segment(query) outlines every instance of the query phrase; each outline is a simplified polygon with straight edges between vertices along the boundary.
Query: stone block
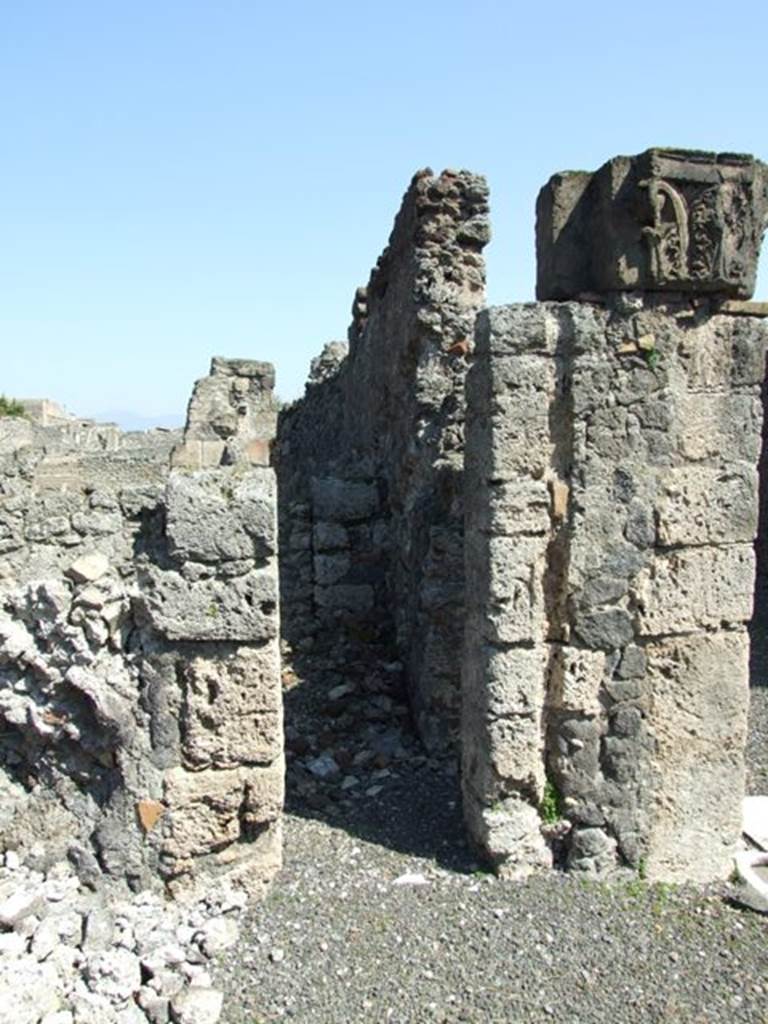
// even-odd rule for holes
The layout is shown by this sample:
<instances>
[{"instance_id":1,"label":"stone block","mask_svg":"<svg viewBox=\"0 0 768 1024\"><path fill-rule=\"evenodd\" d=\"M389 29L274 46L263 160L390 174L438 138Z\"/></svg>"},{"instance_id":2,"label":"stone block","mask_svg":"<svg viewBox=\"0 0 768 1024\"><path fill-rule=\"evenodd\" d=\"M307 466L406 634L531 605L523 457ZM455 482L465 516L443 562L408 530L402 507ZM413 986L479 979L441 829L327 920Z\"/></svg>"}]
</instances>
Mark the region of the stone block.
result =
<instances>
[{"instance_id":1,"label":"stone block","mask_svg":"<svg viewBox=\"0 0 768 1024\"><path fill-rule=\"evenodd\" d=\"M279 817L282 809L284 765L281 758L269 766L192 772L176 767L165 774L164 801L169 810L163 819L163 838L162 855L171 875L195 874L197 860L201 871L212 869L217 875L225 869L229 878L235 878L248 887L248 872L253 874L251 889L257 890L269 881L280 865L280 836ZM207 859L215 854L215 866Z\"/></svg>"},{"instance_id":2,"label":"stone block","mask_svg":"<svg viewBox=\"0 0 768 1024\"><path fill-rule=\"evenodd\" d=\"M592 287L590 260L584 256L589 252L588 191L593 179L593 173L576 171L554 174L539 193L536 205L537 295L538 299L553 299L569 298L589 291Z\"/></svg>"},{"instance_id":3,"label":"stone block","mask_svg":"<svg viewBox=\"0 0 768 1024\"><path fill-rule=\"evenodd\" d=\"M463 712L462 721L464 732L462 761L463 778L477 798L490 805L513 792L540 793L544 783L544 744L540 713L532 715L509 714L503 717L491 717L479 709L470 707Z\"/></svg>"},{"instance_id":4,"label":"stone block","mask_svg":"<svg viewBox=\"0 0 768 1024\"><path fill-rule=\"evenodd\" d=\"M736 319L732 316L716 315L707 318L700 323L679 332L677 350L685 371L687 387L691 392L718 391L747 386L761 386L766 370L766 324L760 321Z\"/></svg>"},{"instance_id":5,"label":"stone block","mask_svg":"<svg viewBox=\"0 0 768 1024\"><path fill-rule=\"evenodd\" d=\"M285 764L281 755L268 765L250 767L244 775L244 800L241 811L241 820L246 836L261 826L278 820L282 814L284 795Z\"/></svg>"},{"instance_id":6,"label":"stone block","mask_svg":"<svg viewBox=\"0 0 768 1024\"><path fill-rule=\"evenodd\" d=\"M693 461L711 460L740 461L756 464L760 453L762 413L761 403L756 393L735 393L724 394L706 394L692 393L681 396L676 413L679 418L678 435L680 452L684 458Z\"/></svg>"},{"instance_id":7,"label":"stone block","mask_svg":"<svg viewBox=\"0 0 768 1024\"><path fill-rule=\"evenodd\" d=\"M498 535L514 536L521 534L546 533L550 528L550 493L545 481L521 478L513 481L502 481L490 480L484 500L478 512L474 527Z\"/></svg>"},{"instance_id":8,"label":"stone block","mask_svg":"<svg viewBox=\"0 0 768 1024\"><path fill-rule=\"evenodd\" d=\"M544 597L542 584L546 563L547 537L489 537L488 542L488 575L487 638L504 644L543 638L546 626Z\"/></svg>"},{"instance_id":9,"label":"stone block","mask_svg":"<svg viewBox=\"0 0 768 1024\"><path fill-rule=\"evenodd\" d=\"M191 657L180 666L178 674L182 683L181 723L182 729L182 756L186 765L196 770L205 767L228 768L244 764L263 764L275 761L282 749L282 704L279 654L276 642L271 641L259 647L243 646L227 652L214 651Z\"/></svg>"},{"instance_id":10,"label":"stone block","mask_svg":"<svg viewBox=\"0 0 768 1024\"><path fill-rule=\"evenodd\" d=\"M333 586L316 586L314 590L314 599L317 606L322 609L329 611L345 611L353 613L363 613L371 610L374 605L374 592L373 587L367 584L337 584Z\"/></svg>"},{"instance_id":11,"label":"stone block","mask_svg":"<svg viewBox=\"0 0 768 1024\"><path fill-rule=\"evenodd\" d=\"M588 715L599 715L602 711L600 696L602 686L606 671L606 654L599 650L590 650L569 646L553 647L547 699L550 706L555 709L573 711Z\"/></svg>"},{"instance_id":12,"label":"stone block","mask_svg":"<svg viewBox=\"0 0 768 1024\"><path fill-rule=\"evenodd\" d=\"M544 644L531 647L500 647L487 643L481 636L468 628L462 680L462 702L465 709L474 708L480 717L472 718L472 725L482 724L482 715L497 717L508 715L528 715L535 718L542 710L549 650Z\"/></svg>"},{"instance_id":13,"label":"stone block","mask_svg":"<svg viewBox=\"0 0 768 1024\"><path fill-rule=\"evenodd\" d=\"M537 298L566 300L587 292L611 292L623 290L683 292L749 298L754 290L758 256L768 205L768 180L765 166L750 156L652 148L638 156L613 158L591 176L576 172L555 175L543 189L537 205Z\"/></svg>"},{"instance_id":14,"label":"stone block","mask_svg":"<svg viewBox=\"0 0 768 1024\"><path fill-rule=\"evenodd\" d=\"M198 470L222 466L226 445L223 440L191 437L178 444L173 450L171 456L171 464L172 468Z\"/></svg>"},{"instance_id":15,"label":"stone block","mask_svg":"<svg viewBox=\"0 0 768 1024\"><path fill-rule=\"evenodd\" d=\"M502 878L512 880L521 879L552 865L552 855L542 836L540 819L536 808L529 802L516 796L511 796L499 801L492 807L482 806L465 787L463 804L465 820L469 833Z\"/></svg>"},{"instance_id":16,"label":"stone block","mask_svg":"<svg viewBox=\"0 0 768 1024\"><path fill-rule=\"evenodd\" d=\"M216 357L213 361L210 375L196 382L189 404L182 446L177 448L172 458L172 465L199 468L235 461L240 462L259 461L264 458L264 449L260 446L249 449L250 443L256 441L268 443L275 436L277 405L273 394L274 372L270 365L249 360L226 360Z\"/></svg>"},{"instance_id":17,"label":"stone block","mask_svg":"<svg viewBox=\"0 0 768 1024\"><path fill-rule=\"evenodd\" d=\"M109 571L110 565L108 558L101 553L95 552L80 556L69 567L65 572L77 583L89 583L98 580Z\"/></svg>"},{"instance_id":18,"label":"stone block","mask_svg":"<svg viewBox=\"0 0 768 1024\"><path fill-rule=\"evenodd\" d=\"M236 377L249 378L259 381L265 390L273 390L275 383L275 369L271 363L249 359L231 358L217 356L212 358L210 373L213 376Z\"/></svg>"},{"instance_id":19,"label":"stone block","mask_svg":"<svg viewBox=\"0 0 768 1024\"><path fill-rule=\"evenodd\" d=\"M247 461L254 466L269 466L271 462L271 440L252 439L244 443L243 448L243 453Z\"/></svg>"},{"instance_id":20,"label":"stone block","mask_svg":"<svg viewBox=\"0 0 768 1024\"><path fill-rule=\"evenodd\" d=\"M549 416L547 407L542 407L541 401L531 400L526 403L506 403L498 411L498 419L490 426L491 441L482 454L478 454L481 472L487 480L513 481L523 475L540 478L549 470L552 459L552 447L549 426ZM518 405L527 405L529 411L523 418ZM536 410L530 415L531 406Z\"/></svg>"},{"instance_id":21,"label":"stone block","mask_svg":"<svg viewBox=\"0 0 768 1024\"><path fill-rule=\"evenodd\" d=\"M374 483L351 481L333 477L313 478L311 485L314 518L318 520L343 523L360 521L368 519L378 511L379 505L378 489Z\"/></svg>"},{"instance_id":22,"label":"stone block","mask_svg":"<svg viewBox=\"0 0 768 1024\"><path fill-rule=\"evenodd\" d=\"M313 525L312 537L315 551L324 552L348 548L350 544L348 532L346 528L337 523L330 522L318 522Z\"/></svg>"},{"instance_id":23,"label":"stone block","mask_svg":"<svg viewBox=\"0 0 768 1024\"><path fill-rule=\"evenodd\" d=\"M641 634L662 636L718 628L723 624L741 624L751 619L754 587L754 553L751 545L736 544L722 547L681 548L657 557L650 567L641 571L632 587L632 595Z\"/></svg>"},{"instance_id":24,"label":"stone block","mask_svg":"<svg viewBox=\"0 0 768 1024\"><path fill-rule=\"evenodd\" d=\"M254 468L244 472L225 469L203 470L194 473L172 472L168 482L166 496L166 531L171 552L177 559L214 563L232 560L256 559L262 561L276 552L276 484L272 470Z\"/></svg>"},{"instance_id":25,"label":"stone block","mask_svg":"<svg viewBox=\"0 0 768 1024\"><path fill-rule=\"evenodd\" d=\"M655 741L651 769L654 781L650 801L646 869L650 880L708 882L729 877L741 831L741 808L744 789L744 747L746 739L748 699L748 637L743 631L674 638L645 646L651 697L648 725Z\"/></svg>"},{"instance_id":26,"label":"stone block","mask_svg":"<svg viewBox=\"0 0 768 1024\"><path fill-rule=\"evenodd\" d=\"M757 497L758 478L756 468L746 463L738 463L719 467L692 465L671 468L660 480L661 496L658 501L656 511L658 542L664 546L720 544L730 542L752 543L757 533L758 502Z\"/></svg>"},{"instance_id":27,"label":"stone block","mask_svg":"<svg viewBox=\"0 0 768 1024\"><path fill-rule=\"evenodd\" d=\"M340 582L347 574L351 565L351 561L349 552L342 552L331 554L315 554L314 559L314 568L315 580L319 585L328 586Z\"/></svg>"},{"instance_id":28,"label":"stone block","mask_svg":"<svg viewBox=\"0 0 768 1024\"><path fill-rule=\"evenodd\" d=\"M205 578L190 582L177 572L151 567L143 579L143 598L153 625L170 640L231 640L258 642L274 638L278 630L278 589L274 569L256 570L231 579Z\"/></svg>"},{"instance_id":29,"label":"stone block","mask_svg":"<svg viewBox=\"0 0 768 1024\"><path fill-rule=\"evenodd\" d=\"M237 841L240 835L239 812L244 800L245 784L242 769L214 770L190 772L178 767L170 770L165 774L164 799L168 811L163 820L164 832L163 855L173 861L187 862Z\"/></svg>"},{"instance_id":30,"label":"stone block","mask_svg":"<svg viewBox=\"0 0 768 1024\"><path fill-rule=\"evenodd\" d=\"M478 355L492 354L496 356L515 356L524 352L544 356L555 354L561 342L563 326L556 306L548 306L541 303L521 303L489 308L478 313L476 328L476 350Z\"/></svg>"}]
</instances>

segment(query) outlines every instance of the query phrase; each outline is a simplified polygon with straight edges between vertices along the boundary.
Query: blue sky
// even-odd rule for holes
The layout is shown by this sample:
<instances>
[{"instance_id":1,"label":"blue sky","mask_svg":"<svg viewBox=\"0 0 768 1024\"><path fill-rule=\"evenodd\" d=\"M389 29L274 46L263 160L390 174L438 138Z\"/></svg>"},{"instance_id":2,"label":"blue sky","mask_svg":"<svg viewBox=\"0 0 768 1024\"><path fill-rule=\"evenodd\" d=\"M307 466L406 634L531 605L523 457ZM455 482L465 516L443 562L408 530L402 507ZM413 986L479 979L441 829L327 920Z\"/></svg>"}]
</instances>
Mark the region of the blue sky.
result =
<instances>
[{"instance_id":1,"label":"blue sky","mask_svg":"<svg viewBox=\"0 0 768 1024\"><path fill-rule=\"evenodd\" d=\"M752 0L729 6L712 3L525 3L390 0L387 4L144 0L0 0L0 333L3 353L0 392L21 397L52 397L84 416L127 410L141 416L182 418L190 390L214 354L268 359L277 365L279 394L289 399L301 391L310 359L326 341L345 338L352 298L384 246L404 189L416 168L466 167L488 175L495 237L487 252L490 302L532 299L534 283L534 206L537 190L557 169L597 167L610 156L662 145L746 151L768 159L768 3ZM768 273L762 269L756 297L768 298Z\"/></svg>"}]
</instances>

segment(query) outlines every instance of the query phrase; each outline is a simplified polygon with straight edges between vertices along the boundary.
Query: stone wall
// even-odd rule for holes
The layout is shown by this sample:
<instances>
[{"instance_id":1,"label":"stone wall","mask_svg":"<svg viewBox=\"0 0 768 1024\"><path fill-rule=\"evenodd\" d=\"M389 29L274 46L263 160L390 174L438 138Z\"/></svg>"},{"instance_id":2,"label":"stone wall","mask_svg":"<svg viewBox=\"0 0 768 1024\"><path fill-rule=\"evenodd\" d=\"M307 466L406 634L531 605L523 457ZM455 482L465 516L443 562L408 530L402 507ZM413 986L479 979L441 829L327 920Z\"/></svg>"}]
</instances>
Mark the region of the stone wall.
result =
<instances>
[{"instance_id":1,"label":"stone wall","mask_svg":"<svg viewBox=\"0 0 768 1024\"><path fill-rule=\"evenodd\" d=\"M462 540L463 383L472 346L474 318L484 299L483 247L489 239L487 188L482 178L465 172L446 172L436 177L427 170L416 175L405 197L387 246L365 287L356 293L347 355L338 343L316 361L305 398L283 414L280 421L278 468L281 497L284 615L288 639L301 642L329 620L362 623L364 632L394 630L395 644L405 668L414 716L423 739L431 747L448 746L455 738L458 714L459 622L463 597Z\"/></svg>"},{"instance_id":2,"label":"stone wall","mask_svg":"<svg viewBox=\"0 0 768 1024\"><path fill-rule=\"evenodd\" d=\"M748 299L768 205L768 172L749 156L654 150L611 161L597 172L555 175L539 196L539 303L482 310L488 203L484 179L464 171L415 175L369 284L356 292L348 343L331 343L314 362L304 395L278 416L269 364L214 358L210 375L195 385L184 433L134 434L69 418L45 404L29 405L39 420L0 420L0 843L21 851L39 841L73 861L82 877L186 892L221 877L258 892L279 868L283 770L279 635L295 650L316 656L309 679L336 687L350 663L362 678L377 658L394 680L404 673L414 722L430 750L461 748L465 818L474 841L503 874L515 876L556 862L595 875L626 866L653 878L707 880L727 875L740 826L757 498L766 344L765 308Z\"/></svg>"},{"instance_id":3,"label":"stone wall","mask_svg":"<svg viewBox=\"0 0 768 1024\"><path fill-rule=\"evenodd\" d=\"M617 291L583 301L510 306L485 311L478 319L476 361L468 380L466 572L468 600L463 679L463 778L465 813L471 834L503 874L523 874L560 856L572 869L601 874L625 864L652 878L706 880L728 876L741 827L748 690L748 623L752 614L755 571L753 544L757 529L757 467L761 441L761 395L768 330L760 318L727 312L725 287L712 299L700 295L714 290L706 279L693 286L678 277L678 291L663 295ZM546 217L565 203L554 178L545 196ZM615 238L616 250L638 252L622 239Z\"/></svg>"},{"instance_id":4,"label":"stone wall","mask_svg":"<svg viewBox=\"0 0 768 1024\"><path fill-rule=\"evenodd\" d=\"M127 884L136 889L166 884L175 892L193 889L204 878L223 875L256 892L279 867L282 793L282 731L279 680L275 494L273 471L252 463L269 457L267 435L275 420L271 367L215 360L211 378L198 384L183 439L178 432L123 434L118 429L75 421L43 427L22 419L0 419L0 785L3 791L0 845L24 853L37 845L52 862L67 855L88 884ZM218 458L208 443L206 469L173 468L190 463L189 453L209 429L210 393L216 391Z\"/></svg>"}]
</instances>

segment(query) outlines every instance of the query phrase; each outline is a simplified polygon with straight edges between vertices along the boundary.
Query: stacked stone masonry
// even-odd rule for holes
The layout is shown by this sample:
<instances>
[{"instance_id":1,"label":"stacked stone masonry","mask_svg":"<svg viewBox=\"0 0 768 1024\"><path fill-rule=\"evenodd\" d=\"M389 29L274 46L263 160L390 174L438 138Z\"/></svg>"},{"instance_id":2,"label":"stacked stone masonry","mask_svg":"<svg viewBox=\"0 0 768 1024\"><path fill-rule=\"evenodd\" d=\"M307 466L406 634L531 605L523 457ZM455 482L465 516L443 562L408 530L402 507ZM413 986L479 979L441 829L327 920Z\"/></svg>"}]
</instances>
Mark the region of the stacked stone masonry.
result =
<instances>
[{"instance_id":1,"label":"stacked stone masonry","mask_svg":"<svg viewBox=\"0 0 768 1024\"><path fill-rule=\"evenodd\" d=\"M279 868L283 777L276 541L276 491L273 471L263 464L276 418L271 368L250 362L214 360L212 375L197 384L183 438L176 431L124 436L117 429L74 421L42 427L29 420L2 419L0 681L2 815L0 833L3 846L23 853L43 841L52 860L69 858L87 884L137 888L165 886L174 894L190 894L219 878L258 893Z\"/></svg>"},{"instance_id":2,"label":"stacked stone masonry","mask_svg":"<svg viewBox=\"0 0 768 1024\"><path fill-rule=\"evenodd\" d=\"M332 622L359 635L392 637L405 669L415 721L423 741L432 749L446 748L457 740L462 591L464 377L473 346L474 320L484 301L485 272L482 251L489 238L487 186L482 178L464 171L435 175L427 170L415 175L398 215L388 245L371 274L368 285L356 292L348 344L332 343L314 363L305 397L282 413L278 433L277 468L280 487L283 617L287 639L309 646Z\"/></svg>"},{"instance_id":3,"label":"stacked stone masonry","mask_svg":"<svg viewBox=\"0 0 768 1024\"><path fill-rule=\"evenodd\" d=\"M708 880L728 876L740 834L748 699L748 633L754 593L763 381L768 330L749 305L727 300L750 295L766 216L766 168L751 158L654 150L635 158L618 158L594 175L555 175L538 199L539 294L582 299L489 309L478 318L476 358L468 380L466 591L467 597L462 728L464 811L471 834L503 873L517 875L557 858L574 869L602 875L625 865L651 878ZM555 804L562 818L542 828L542 808Z\"/></svg>"},{"instance_id":4,"label":"stacked stone masonry","mask_svg":"<svg viewBox=\"0 0 768 1024\"><path fill-rule=\"evenodd\" d=\"M748 625L754 593L762 405L768 332L758 304L749 303L768 205L766 168L750 157L652 149L638 157L613 159L596 173L555 175L538 204L538 303L484 309L484 247L489 238L487 186L468 171L416 174L368 285L356 292L348 343L332 342L314 362L304 398L278 413L271 366L249 360L214 359L210 375L195 384L184 431L135 435L69 418L50 403L28 403L29 419L0 419L0 845L23 853L43 841L54 860L67 855L85 884L157 888L181 896L224 881L258 894L279 869L284 767L279 642L306 654L357 643L380 652L405 676L413 722L428 749L460 752L465 820L474 843L501 873L514 877L554 864L599 875L627 867L651 878L703 880L727 876L739 832L748 691Z\"/></svg>"},{"instance_id":5,"label":"stacked stone masonry","mask_svg":"<svg viewBox=\"0 0 768 1024\"><path fill-rule=\"evenodd\" d=\"M748 676L747 624L752 612L762 383L768 334L761 320L719 314L689 301L618 295L602 306L595 303L546 303L490 309L479 320L476 363L470 375L467 451L467 624L464 679L463 745L465 808L471 831L504 871L514 874L553 857L541 829L540 812L546 784L557 793L569 831L564 843L569 867L601 874L623 863L662 879L726 877L740 831Z\"/></svg>"}]
</instances>

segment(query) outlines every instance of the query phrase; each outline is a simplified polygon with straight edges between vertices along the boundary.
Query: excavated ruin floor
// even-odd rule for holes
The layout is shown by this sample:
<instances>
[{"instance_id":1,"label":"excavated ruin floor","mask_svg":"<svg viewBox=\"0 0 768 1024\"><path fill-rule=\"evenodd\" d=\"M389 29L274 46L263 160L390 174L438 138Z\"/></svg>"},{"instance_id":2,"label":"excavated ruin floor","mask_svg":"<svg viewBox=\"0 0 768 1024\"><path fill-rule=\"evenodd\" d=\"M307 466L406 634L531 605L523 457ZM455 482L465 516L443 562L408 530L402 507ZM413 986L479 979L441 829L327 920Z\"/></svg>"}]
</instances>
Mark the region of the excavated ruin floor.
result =
<instances>
[{"instance_id":1,"label":"excavated ruin floor","mask_svg":"<svg viewBox=\"0 0 768 1024\"><path fill-rule=\"evenodd\" d=\"M407 728L396 663L383 670L351 662L343 677L334 672L332 659L307 683L287 672L288 808L285 825L285 867L266 901L253 909L243 923L241 942L218 961L216 980L226 995L222 1024L257 1024L286 1019L314 1024L454 1022L681 1022L768 1022L768 919L737 905L739 888L729 884L705 888L649 885L636 877L605 884L556 873L513 885L480 871L463 839L456 776L449 762L424 757ZM767 792L768 688L752 689L749 790Z\"/></svg>"}]
</instances>

